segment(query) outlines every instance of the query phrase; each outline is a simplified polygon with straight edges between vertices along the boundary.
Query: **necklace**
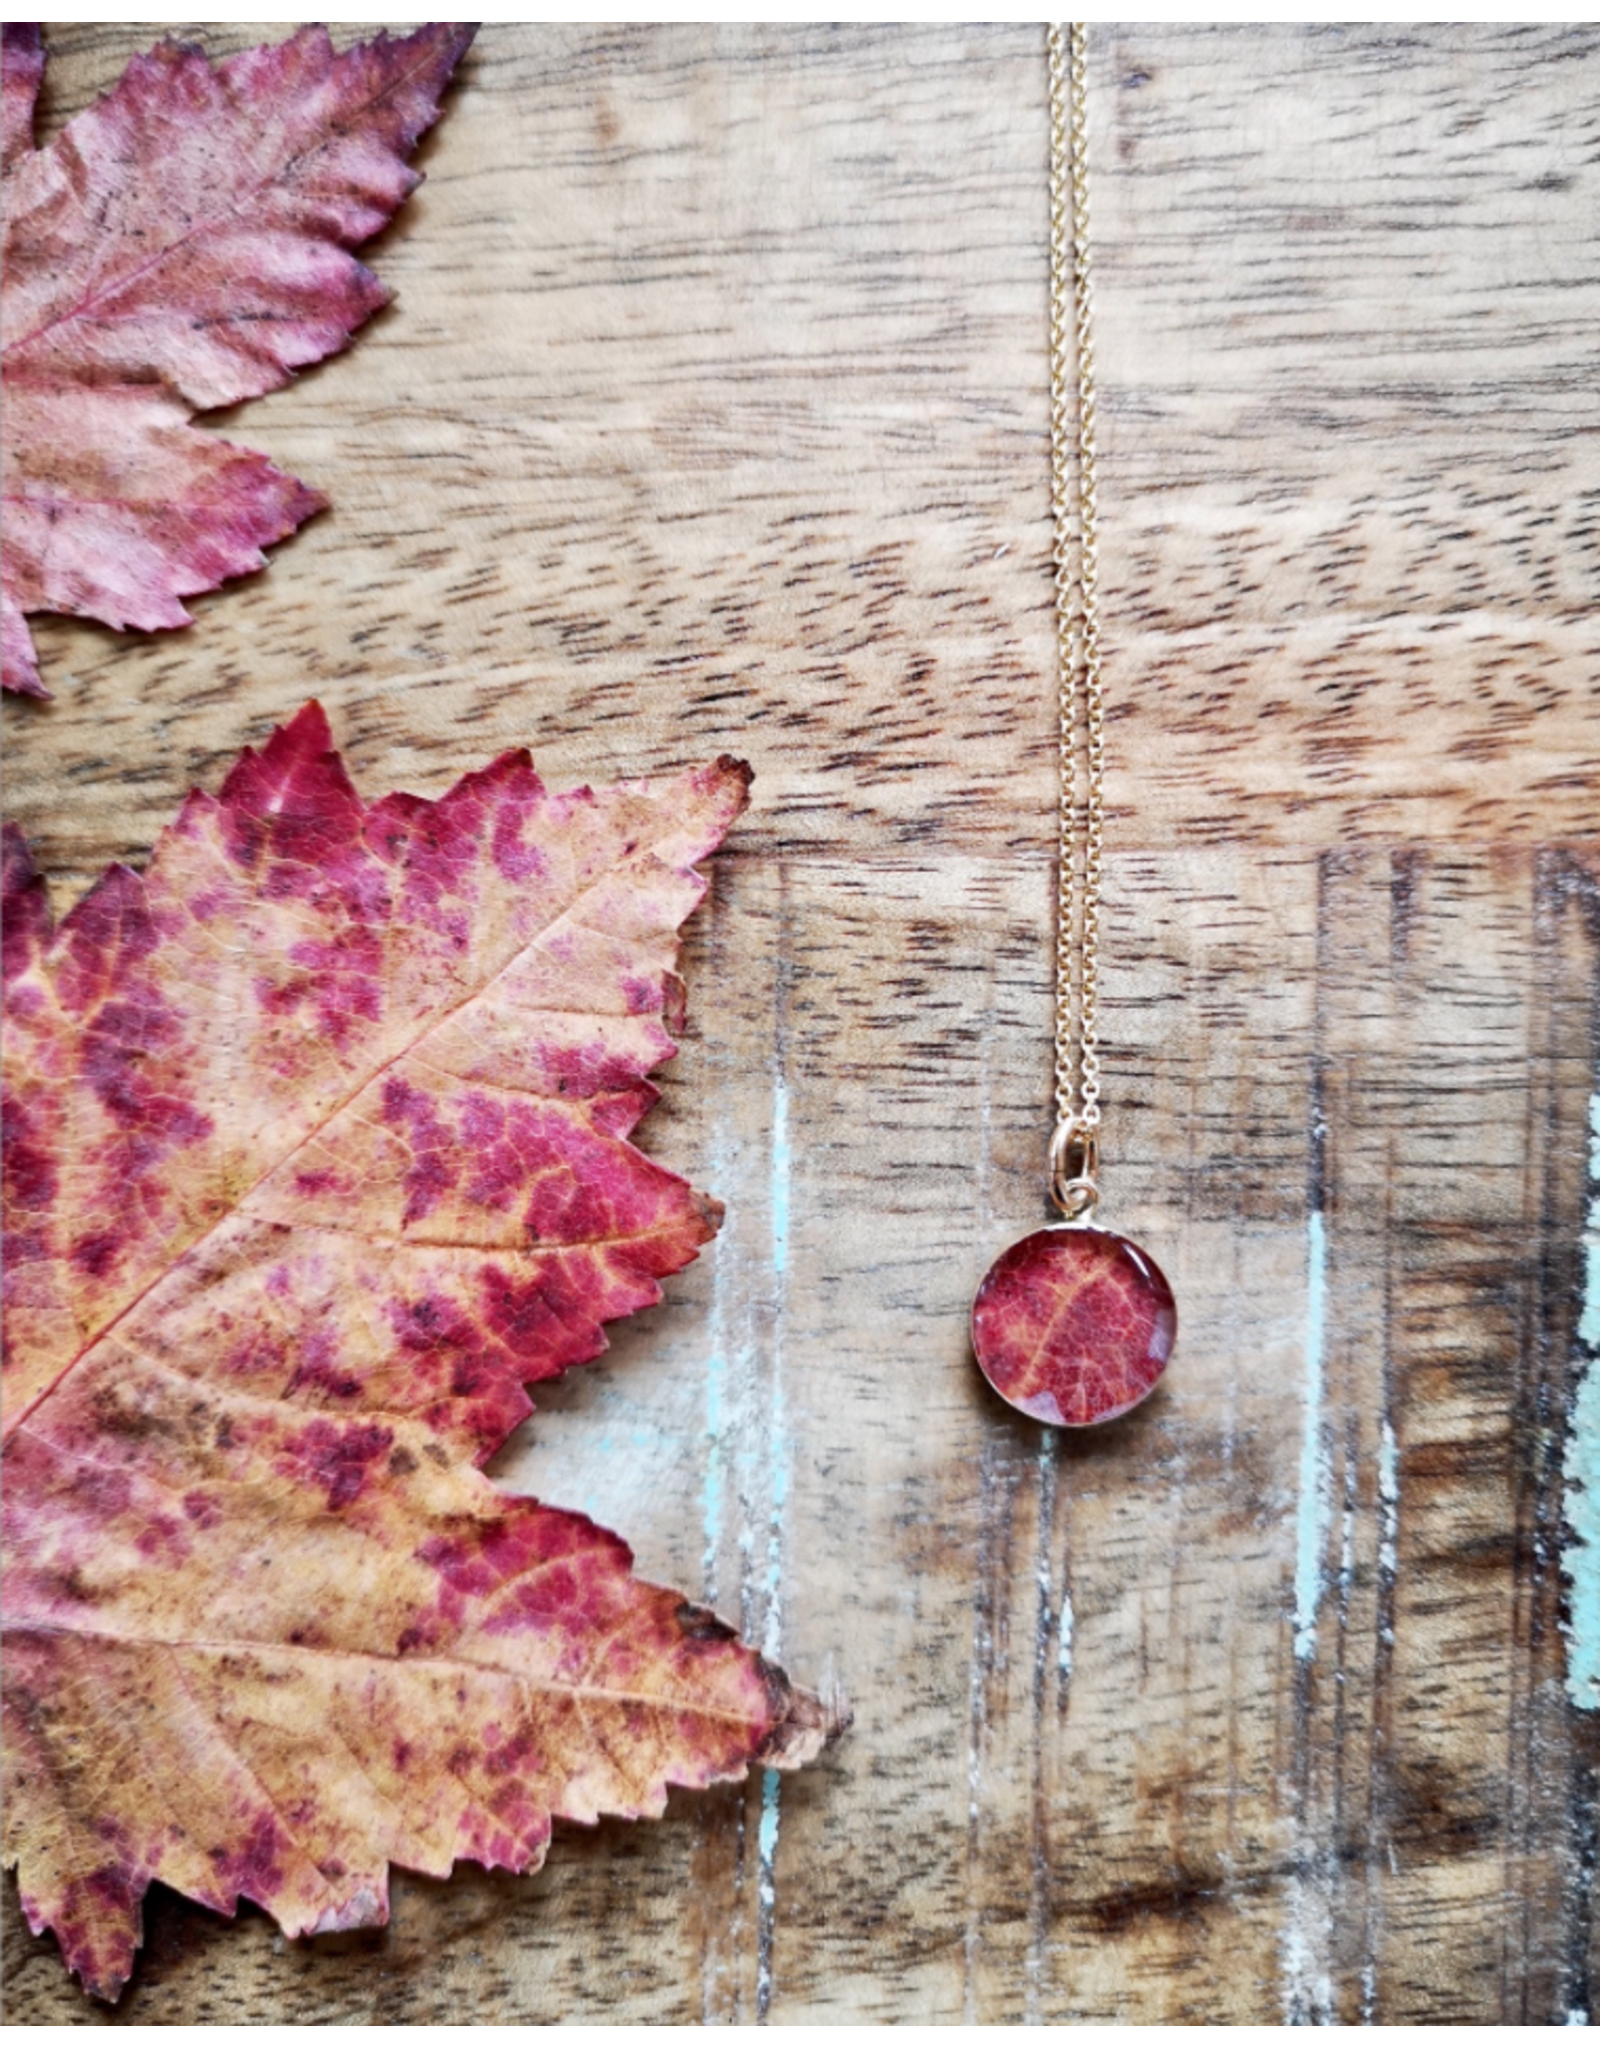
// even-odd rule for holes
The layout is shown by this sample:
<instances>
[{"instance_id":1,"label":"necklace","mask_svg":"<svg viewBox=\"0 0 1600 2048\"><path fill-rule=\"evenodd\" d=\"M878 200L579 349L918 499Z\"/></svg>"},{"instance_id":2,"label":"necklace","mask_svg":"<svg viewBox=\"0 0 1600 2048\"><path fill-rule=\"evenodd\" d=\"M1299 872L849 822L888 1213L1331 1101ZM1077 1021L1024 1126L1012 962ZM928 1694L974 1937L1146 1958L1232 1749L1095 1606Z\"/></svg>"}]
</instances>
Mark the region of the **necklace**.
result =
<instances>
[{"instance_id":1,"label":"necklace","mask_svg":"<svg viewBox=\"0 0 1600 2048\"><path fill-rule=\"evenodd\" d=\"M971 1321L978 1364L997 1392L1019 1411L1044 1422L1082 1427L1126 1413L1149 1393L1166 1367L1177 1331L1171 1288L1151 1257L1130 1240L1093 1223L1099 1199L1100 1071L1097 1012L1104 813L1105 740L1098 623L1096 415L1086 138L1087 28L1075 23L1065 39L1059 26L1049 28L1051 260L1050 338L1053 552L1057 627L1059 743L1054 1039L1054 1130L1048 1154L1047 1187L1062 1220L1020 1239L995 1261L977 1293Z\"/></svg>"}]
</instances>

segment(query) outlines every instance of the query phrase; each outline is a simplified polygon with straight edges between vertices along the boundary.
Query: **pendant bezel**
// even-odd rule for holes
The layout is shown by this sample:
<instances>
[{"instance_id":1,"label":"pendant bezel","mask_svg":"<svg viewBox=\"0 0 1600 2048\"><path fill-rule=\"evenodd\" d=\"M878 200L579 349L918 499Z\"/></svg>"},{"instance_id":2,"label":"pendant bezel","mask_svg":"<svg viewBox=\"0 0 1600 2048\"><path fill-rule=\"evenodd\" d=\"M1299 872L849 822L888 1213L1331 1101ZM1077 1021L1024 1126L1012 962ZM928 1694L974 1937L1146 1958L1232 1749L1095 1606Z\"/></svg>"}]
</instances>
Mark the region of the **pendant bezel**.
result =
<instances>
[{"instance_id":1,"label":"pendant bezel","mask_svg":"<svg viewBox=\"0 0 1600 2048\"><path fill-rule=\"evenodd\" d=\"M1010 1244L990 1266L974 1298L971 1323L974 1354L988 1384L1016 1411L1051 1426L1083 1430L1114 1421L1144 1403L1162 1380L1176 1345L1177 1316L1174 1292L1158 1264L1140 1244L1104 1226L1079 1218L1045 1225ZM1065 1266L1058 1254L1069 1245L1076 1248ZM1059 1318L1077 1307L1063 1330Z\"/></svg>"}]
</instances>

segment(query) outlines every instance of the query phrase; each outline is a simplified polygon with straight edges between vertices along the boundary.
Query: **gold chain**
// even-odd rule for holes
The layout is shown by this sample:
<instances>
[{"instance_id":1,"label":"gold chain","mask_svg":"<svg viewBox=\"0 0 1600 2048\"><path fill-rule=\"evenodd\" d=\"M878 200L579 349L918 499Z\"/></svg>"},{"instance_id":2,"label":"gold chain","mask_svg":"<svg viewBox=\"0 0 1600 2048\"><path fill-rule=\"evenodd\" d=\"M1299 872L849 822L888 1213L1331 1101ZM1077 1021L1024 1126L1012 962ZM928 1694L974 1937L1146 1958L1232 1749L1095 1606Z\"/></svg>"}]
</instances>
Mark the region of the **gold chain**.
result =
<instances>
[{"instance_id":1,"label":"gold chain","mask_svg":"<svg viewBox=\"0 0 1600 2048\"><path fill-rule=\"evenodd\" d=\"M1087 142L1087 26L1074 23L1066 34L1055 25L1048 32L1050 137L1050 350L1053 554L1057 617L1059 741L1058 878L1054 1060L1056 1125L1048 1158L1051 1197L1068 1221L1088 1221L1098 1200L1099 1057L1097 1020L1100 913L1103 856L1105 743L1098 618L1096 391L1092 329Z\"/></svg>"}]
</instances>

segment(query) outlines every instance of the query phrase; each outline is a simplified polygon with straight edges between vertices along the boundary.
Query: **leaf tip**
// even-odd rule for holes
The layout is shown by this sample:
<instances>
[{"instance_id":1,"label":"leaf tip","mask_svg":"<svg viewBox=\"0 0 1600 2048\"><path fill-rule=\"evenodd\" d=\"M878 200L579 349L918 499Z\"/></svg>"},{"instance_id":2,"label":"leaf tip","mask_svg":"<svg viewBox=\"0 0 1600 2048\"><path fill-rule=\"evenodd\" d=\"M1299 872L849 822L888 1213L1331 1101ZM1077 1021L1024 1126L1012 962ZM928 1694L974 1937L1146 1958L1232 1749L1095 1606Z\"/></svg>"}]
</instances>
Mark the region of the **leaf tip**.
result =
<instances>
[{"instance_id":1,"label":"leaf tip","mask_svg":"<svg viewBox=\"0 0 1600 2048\"><path fill-rule=\"evenodd\" d=\"M311 698L295 714L273 730L261 749L260 759L275 762L314 761L334 751L331 723L325 708L319 699Z\"/></svg>"},{"instance_id":2,"label":"leaf tip","mask_svg":"<svg viewBox=\"0 0 1600 2048\"><path fill-rule=\"evenodd\" d=\"M715 849L748 806L754 771L747 761L723 754L716 760L688 771L675 785L687 800L684 818L693 821L693 828L680 844L680 851L687 861L697 860Z\"/></svg>"},{"instance_id":3,"label":"leaf tip","mask_svg":"<svg viewBox=\"0 0 1600 2048\"><path fill-rule=\"evenodd\" d=\"M320 816L330 825L336 817L351 826L363 809L336 750L327 713L319 700L312 698L288 721L274 729L259 748L244 748L223 783L217 800L223 811L244 820L303 819Z\"/></svg>"},{"instance_id":4,"label":"leaf tip","mask_svg":"<svg viewBox=\"0 0 1600 2048\"><path fill-rule=\"evenodd\" d=\"M129 1909L124 1916L102 1928L95 1925L82 1911L81 1887L71 1887L74 1896L53 1902L33 1895L27 1887L23 1858L13 1856L5 1867L16 1870L19 1902L25 1923L33 1935L54 1934L64 1965L89 1997L107 2005L116 2005L130 1980L144 1939L143 1917L137 1897L129 1898L121 1874L107 1869L96 1871L88 1883L99 1886L102 1904L107 1893Z\"/></svg>"},{"instance_id":5,"label":"leaf tip","mask_svg":"<svg viewBox=\"0 0 1600 2048\"><path fill-rule=\"evenodd\" d=\"M755 777L755 771L750 763L738 757L724 754L713 764L713 771L730 784L739 786L747 800Z\"/></svg>"},{"instance_id":6,"label":"leaf tip","mask_svg":"<svg viewBox=\"0 0 1600 2048\"><path fill-rule=\"evenodd\" d=\"M0 618L0 684L13 693L47 700L51 694L41 682L33 640L22 606L7 589L4 595L3 614Z\"/></svg>"},{"instance_id":7,"label":"leaf tip","mask_svg":"<svg viewBox=\"0 0 1600 2048\"><path fill-rule=\"evenodd\" d=\"M720 792L724 807L724 830L730 827L748 808L755 772L750 763L740 758L723 754L705 772L708 781Z\"/></svg>"},{"instance_id":8,"label":"leaf tip","mask_svg":"<svg viewBox=\"0 0 1600 2048\"><path fill-rule=\"evenodd\" d=\"M415 46L431 45L443 68L444 78L448 78L475 39L480 23L445 23L424 24L407 40Z\"/></svg>"},{"instance_id":9,"label":"leaf tip","mask_svg":"<svg viewBox=\"0 0 1600 2048\"><path fill-rule=\"evenodd\" d=\"M410 109L401 134L401 149L406 155L440 116L442 97L459 62L475 38L478 23L433 23L421 25L408 35L392 37L385 31L334 58L330 44L327 55L331 66L347 66L358 72L373 63L386 75L386 94L404 93Z\"/></svg>"},{"instance_id":10,"label":"leaf tip","mask_svg":"<svg viewBox=\"0 0 1600 2048\"><path fill-rule=\"evenodd\" d=\"M853 1712L843 1694L834 1686L819 1694L792 1685L780 1670L768 1665L767 1676L781 1710L755 1760L764 1767L785 1770L798 1769L815 1760L826 1749L842 1738L853 1723Z\"/></svg>"},{"instance_id":11,"label":"leaf tip","mask_svg":"<svg viewBox=\"0 0 1600 2048\"><path fill-rule=\"evenodd\" d=\"M725 1204L715 1196L695 1191L693 1198L705 1236L699 1241L708 1242L718 1234L725 1218Z\"/></svg>"},{"instance_id":12,"label":"leaf tip","mask_svg":"<svg viewBox=\"0 0 1600 2048\"><path fill-rule=\"evenodd\" d=\"M327 752L332 749L333 740L330 719L319 698L312 697L278 730L278 735L301 751Z\"/></svg>"},{"instance_id":13,"label":"leaf tip","mask_svg":"<svg viewBox=\"0 0 1600 2048\"><path fill-rule=\"evenodd\" d=\"M289 480L291 488L286 497L285 516L293 521L289 531L295 530L308 519L329 509L332 501L326 493L295 478Z\"/></svg>"}]
</instances>

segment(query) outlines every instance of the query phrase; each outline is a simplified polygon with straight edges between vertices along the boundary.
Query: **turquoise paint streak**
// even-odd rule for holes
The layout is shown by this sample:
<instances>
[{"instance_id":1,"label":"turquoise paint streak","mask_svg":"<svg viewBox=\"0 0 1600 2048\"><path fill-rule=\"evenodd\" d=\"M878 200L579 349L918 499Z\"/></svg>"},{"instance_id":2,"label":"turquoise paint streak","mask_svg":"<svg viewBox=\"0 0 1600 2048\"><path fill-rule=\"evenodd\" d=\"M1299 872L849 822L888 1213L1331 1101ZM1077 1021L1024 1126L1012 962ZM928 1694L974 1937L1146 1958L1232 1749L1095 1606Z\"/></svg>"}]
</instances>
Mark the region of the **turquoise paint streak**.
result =
<instances>
[{"instance_id":1,"label":"turquoise paint streak","mask_svg":"<svg viewBox=\"0 0 1600 2048\"><path fill-rule=\"evenodd\" d=\"M1312 1212L1308 1222L1304 1421L1299 1470L1299 1495L1296 1520L1294 1647L1296 1658L1307 1659L1315 1653L1317 1611L1324 1588L1323 1557L1328 1521L1328 1482L1322 1443L1323 1423L1327 1253L1324 1220L1321 1210Z\"/></svg>"},{"instance_id":2,"label":"turquoise paint streak","mask_svg":"<svg viewBox=\"0 0 1600 2048\"><path fill-rule=\"evenodd\" d=\"M762 1786L762 1809L758 1832L758 1849L763 1876L762 1881L770 1899L772 1888L772 1867L778 1844L780 1820L780 1772L770 1767L763 1771Z\"/></svg>"},{"instance_id":3,"label":"turquoise paint streak","mask_svg":"<svg viewBox=\"0 0 1600 2048\"><path fill-rule=\"evenodd\" d=\"M1570 1586L1567 1692L1576 1706L1591 1710L1600 1709L1600 1094L1597 1090L1590 1103L1589 1199L1584 1240L1584 1297L1576 1335L1582 1367L1563 1468L1567 1485L1563 1504L1571 1535L1563 1556L1563 1569Z\"/></svg>"}]
</instances>

